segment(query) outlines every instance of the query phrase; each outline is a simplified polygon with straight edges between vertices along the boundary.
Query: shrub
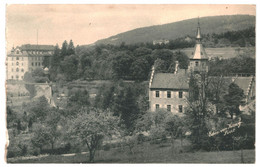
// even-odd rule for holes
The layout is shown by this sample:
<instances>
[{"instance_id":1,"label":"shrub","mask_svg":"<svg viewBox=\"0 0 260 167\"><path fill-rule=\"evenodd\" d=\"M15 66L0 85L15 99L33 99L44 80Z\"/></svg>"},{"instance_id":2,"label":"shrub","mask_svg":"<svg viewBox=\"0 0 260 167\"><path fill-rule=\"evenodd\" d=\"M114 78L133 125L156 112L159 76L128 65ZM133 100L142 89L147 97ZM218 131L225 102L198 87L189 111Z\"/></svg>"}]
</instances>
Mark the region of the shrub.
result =
<instances>
[{"instance_id":1,"label":"shrub","mask_svg":"<svg viewBox=\"0 0 260 167\"><path fill-rule=\"evenodd\" d=\"M7 154L7 158L17 157L16 156L18 155L13 151L8 151Z\"/></svg>"},{"instance_id":2,"label":"shrub","mask_svg":"<svg viewBox=\"0 0 260 167\"><path fill-rule=\"evenodd\" d=\"M103 145L103 150L108 151L110 150L111 146L111 145L107 143L108 144Z\"/></svg>"}]
</instances>

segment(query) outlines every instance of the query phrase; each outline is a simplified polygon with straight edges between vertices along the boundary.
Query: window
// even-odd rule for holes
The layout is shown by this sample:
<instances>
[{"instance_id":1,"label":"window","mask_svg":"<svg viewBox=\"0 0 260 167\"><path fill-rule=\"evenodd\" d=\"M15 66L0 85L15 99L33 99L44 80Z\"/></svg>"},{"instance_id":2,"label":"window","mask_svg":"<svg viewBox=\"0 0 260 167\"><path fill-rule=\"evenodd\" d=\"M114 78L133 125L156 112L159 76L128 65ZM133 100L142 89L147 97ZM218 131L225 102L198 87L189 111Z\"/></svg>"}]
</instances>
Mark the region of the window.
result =
<instances>
[{"instance_id":1,"label":"window","mask_svg":"<svg viewBox=\"0 0 260 167\"><path fill-rule=\"evenodd\" d=\"M17 67L19 64L19 62L16 62Z\"/></svg>"},{"instance_id":2,"label":"window","mask_svg":"<svg viewBox=\"0 0 260 167\"><path fill-rule=\"evenodd\" d=\"M171 105L167 105L167 111L171 112Z\"/></svg>"},{"instance_id":3,"label":"window","mask_svg":"<svg viewBox=\"0 0 260 167\"><path fill-rule=\"evenodd\" d=\"M12 65L13 67L13 63L12 61Z\"/></svg>"},{"instance_id":4,"label":"window","mask_svg":"<svg viewBox=\"0 0 260 167\"><path fill-rule=\"evenodd\" d=\"M182 113L183 112L183 108L182 105L179 105L179 113Z\"/></svg>"},{"instance_id":5,"label":"window","mask_svg":"<svg viewBox=\"0 0 260 167\"><path fill-rule=\"evenodd\" d=\"M17 49L16 54L19 54L19 50L18 51Z\"/></svg>"},{"instance_id":6,"label":"window","mask_svg":"<svg viewBox=\"0 0 260 167\"><path fill-rule=\"evenodd\" d=\"M18 69L17 67L16 72L19 72L19 68Z\"/></svg>"},{"instance_id":7,"label":"window","mask_svg":"<svg viewBox=\"0 0 260 167\"><path fill-rule=\"evenodd\" d=\"M21 79L23 79L23 76L21 76Z\"/></svg>"},{"instance_id":8,"label":"window","mask_svg":"<svg viewBox=\"0 0 260 167\"><path fill-rule=\"evenodd\" d=\"M19 57L16 57L16 60L19 60Z\"/></svg>"},{"instance_id":9,"label":"window","mask_svg":"<svg viewBox=\"0 0 260 167\"><path fill-rule=\"evenodd\" d=\"M24 69L21 69L21 72L24 72Z\"/></svg>"},{"instance_id":10,"label":"window","mask_svg":"<svg viewBox=\"0 0 260 167\"><path fill-rule=\"evenodd\" d=\"M179 91L179 98L182 98L183 96L183 92L181 91Z\"/></svg>"},{"instance_id":11,"label":"window","mask_svg":"<svg viewBox=\"0 0 260 167\"><path fill-rule=\"evenodd\" d=\"M159 97L159 91L156 91L156 97Z\"/></svg>"},{"instance_id":12,"label":"window","mask_svg":"<svg viewBox=\"0 0 260 167\"><path fill-rule=\"evenodd\" d=\"M23 62L23 58L22 56L22 60Z\"/></svg>"},{"instance_id":13,"label":"window","mask_svg":"<svg viewBox=\"0 0 260 167\"><path fill-rule=\"evenodd\" d=\"M12 71L13 73L13 69L12 67Z\"/></svg>"},{"instance_id":14,"label":"window","mask_svg":"<svg viewBox=\"0 0 260 167\"><path fill-rule=\"evenodd\" d=\"M23 67L23 62L22 65Z\"/></svg>"},{"instance_id":15,"label":"window","mask_svg":"<svg viewBox=\"0 0 260 167\"><path fill-rule=\"evenodd\" d=\"M199 62L197 60L195 63L195 66L198 66L199 64Z\"/></svg>"},{"instance_id":16,"label":"window","mask_svg":"<svg viewBox=\"0 0 260 167\"><path fill-rule=\"evenodd\" d=\"M156 109L159 109L159 104L156 104Z\"/></svg>"},{"instance_id":17,"label":"window","mask_svg":"<svg viewBox=\"0 0 260 167\"><path fill-rule=\"evenodd\" d=\"M13 62L13 58L12 56L12 60Z\"/></svg>"},{"instance_id":18,"label":"window","mask_svg":"<svg viewBox=\"0 0 260 167\"><path fill-rule=\"evenodd\" d=\"M13 76L10 77L13 79Z\"/></svg>"},{"instance_id":19,"label":"window","mask_svg":"<svg viewBox=\"0 0 260 167\"><path fill-rule=\"evenodd\" d=\"M16 79L19 79L19 77L20 76L16 75Z\"/></svg>"},{"instance_id":20,"label":"window","mask_svg":"<svg viewBox=\"0 0 260 167\"><path fill-rule=\"evenodd\" d=\"M171 91L167 91L167 98L171 98Z\"/></svg>"},{"instance_id":21,"label":"window","mask_svg":"<svg viewBox=\"0 0 260 167\"><path fill-rule=\"evenodd\" d=\"M34 63L32 61L31 65L34 66Z\"/></svg>"}]
</instances>

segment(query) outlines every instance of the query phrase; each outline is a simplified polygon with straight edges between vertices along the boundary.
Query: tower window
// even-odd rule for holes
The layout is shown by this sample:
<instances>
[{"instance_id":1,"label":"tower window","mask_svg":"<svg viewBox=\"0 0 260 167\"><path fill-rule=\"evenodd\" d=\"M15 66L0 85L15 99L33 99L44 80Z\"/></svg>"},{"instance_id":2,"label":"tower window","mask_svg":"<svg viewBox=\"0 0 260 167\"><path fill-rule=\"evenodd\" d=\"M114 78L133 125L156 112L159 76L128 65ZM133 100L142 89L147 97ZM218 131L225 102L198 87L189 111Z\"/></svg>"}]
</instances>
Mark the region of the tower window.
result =
<instances>
[{"instance_id":1,"label":"tower window","mask_svg":"<svg viewBox=\"0 0 260 167\"><path fill-rule=\"evenodd\" d=\"M167 105L167 111L171 112L171 105Z\"/></svg>"},{"instance_id":2,"label":"tower window","mask_svg":"<svg viewBox=\"0 0 260 167\"><path fill-rule=\"evenodd\" d=\"M197 60L195 63L195 66L198 66L199 64L199 62Z\"/></svg>"},{"instance_id":3,"label":"tower window","mask_svg":"<svg viewBox=\"0 0 260 167\"><path fill-rule=\"evenodd\" d=\"M167 98L171 98L171 91L167 91Z\"/></svg>"},{"instance_id":4,"label":"tower window","mask_svg":"<svg viewBox=\"0 0 260 167\"><path fill-rule=\"evenodd\" d=\"M156 104L156 109L159 109L159 104Z\"/></svg>"},{"instance_id":5,"label":"tower window","mask_svg":"<svg viewBox=\"0 0 260 167\"><path fill-rule=\"evenodd\" d=\"M159 91L156 91L156 97L160 98L159 97Z\"/></svg>"},{"instance_id":6,"label":"tower window","mask_svg":"<svg viewBox=\"0 0 260 167\"><path fill-rule=\"evenodd\" d=\"M181 105L179 105L179 113L182 113L183 111L183 106Z\"/></svg>"},{"instance_id":7,"label":"tower window","mask_svg":"<svg viewBox=\"0 0 260 167\"><path fill-rule=\"evenodd\" d=\"M179 98L182 98L183 96L183 92L181 91L179 91Z\"/></svg>"}]
</instances>

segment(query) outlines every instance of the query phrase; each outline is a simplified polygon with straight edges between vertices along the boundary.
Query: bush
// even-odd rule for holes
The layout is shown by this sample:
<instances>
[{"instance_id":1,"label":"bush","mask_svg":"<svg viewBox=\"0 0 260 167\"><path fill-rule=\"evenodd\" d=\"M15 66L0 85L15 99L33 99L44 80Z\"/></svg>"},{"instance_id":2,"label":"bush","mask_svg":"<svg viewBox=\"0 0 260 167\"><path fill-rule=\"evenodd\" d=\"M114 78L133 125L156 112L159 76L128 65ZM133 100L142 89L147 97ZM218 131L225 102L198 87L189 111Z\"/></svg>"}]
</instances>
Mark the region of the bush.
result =
<instances>
[{"instance_id":1,"label":"bush","mask_svg":"<svg viewBox=\"0 0 260 167\"><path fill-rule=\"evenodd\" d=\"M8 151L7 154L7 158L12 158L17 156L17 154L13 151Z\"/></svg>"},{"instance_id":2,"label":"bush","mask_svg":"<svg viewBox=\"0 0 260 167\"><path fill-rule=\"evenodd\" d=\"M111 145L107 143L108 144L103 145L103 150L108 151L110 150L111 146Z\"/></svg>"}]
</instances>

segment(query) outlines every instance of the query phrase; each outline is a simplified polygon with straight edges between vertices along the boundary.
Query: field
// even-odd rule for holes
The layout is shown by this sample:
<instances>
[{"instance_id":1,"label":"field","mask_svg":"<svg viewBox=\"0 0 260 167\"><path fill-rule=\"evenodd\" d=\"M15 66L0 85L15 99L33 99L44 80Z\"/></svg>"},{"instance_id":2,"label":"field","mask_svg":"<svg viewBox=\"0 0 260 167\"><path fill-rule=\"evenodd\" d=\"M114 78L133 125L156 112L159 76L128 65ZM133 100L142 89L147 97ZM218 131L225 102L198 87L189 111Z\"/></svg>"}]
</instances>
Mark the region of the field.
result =
<instances>
[{"instance_id":1,"label":"field","mask_svg":"<svg viewBox=\"0 0 260 167\"><path fill-rule=\"evenodd\" d=\"M157 144L144 143L136 145L131 152L128 147L120 148L112 148L106 151L102 150L97 151L95 158L95 163L243 163L255 163L255 150L243 150L243 158L241 159L241 150L233 151L204 152L202 151L194 152L188 151L184 151L185 149L181 149L178 142L173 149L169 143ZM44 155L37 157L25 157L11 158L6 161L9 163L88 163L88 158L89 154L86 152L82 153L73 154L55 155Z\"/></svg>"},{"instance_id":2,"label":"field","mask_svg":"<svg viewBox=\"0 0 260 167\"><path fill-rule=\"evenodd\" d=\"M238 56L239 54L243 55L244 54L249 56L255 58L255 47L239 47L241 48L233 47L225 47L223 48L205 48L205 50L209 58L217 57L225 59L232 58ZM194 48L187 48L182 50L180 50L187 54L187 56L191 57L192 53Z\"/></svg>"}]
</instances>

